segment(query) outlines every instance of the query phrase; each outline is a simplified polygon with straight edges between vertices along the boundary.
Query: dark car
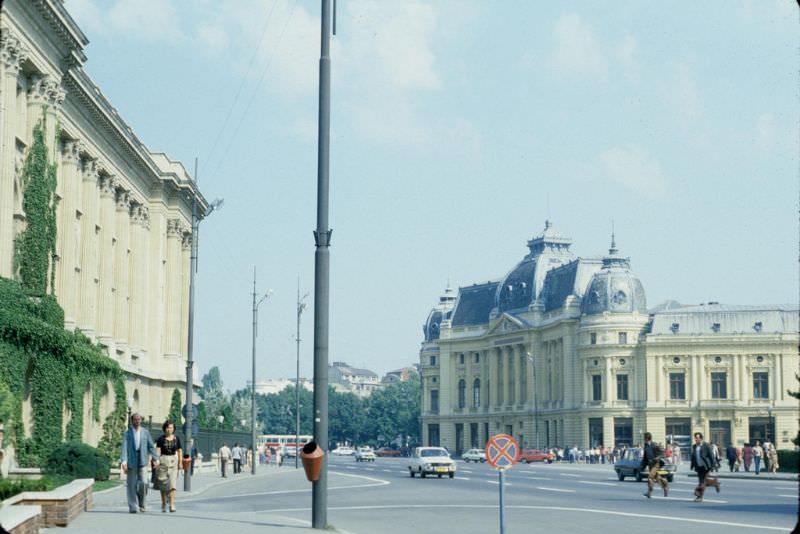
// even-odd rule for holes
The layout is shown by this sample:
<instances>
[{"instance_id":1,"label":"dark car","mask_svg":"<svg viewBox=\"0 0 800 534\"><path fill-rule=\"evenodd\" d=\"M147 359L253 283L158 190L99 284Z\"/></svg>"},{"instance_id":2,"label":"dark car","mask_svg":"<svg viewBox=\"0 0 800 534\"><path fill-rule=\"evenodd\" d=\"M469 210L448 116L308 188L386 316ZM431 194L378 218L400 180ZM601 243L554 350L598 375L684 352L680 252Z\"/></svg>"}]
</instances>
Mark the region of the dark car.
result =
<instances>
[{"instance_id":1,"label":"dark car","mask_svg":"<svg viewBox=\"0 0 800 534\"><path fill-rule=\"evenodd\" d=\"M615 462L613 466L619 480L622 481L627 477L634 477L638 483L647 477L647 469L641 467L642 448L628 448L620 459ZM662 469L664 475L668 482L672 483L674 474L678 468L668 458Z\"/></svg>"}]
</instances>

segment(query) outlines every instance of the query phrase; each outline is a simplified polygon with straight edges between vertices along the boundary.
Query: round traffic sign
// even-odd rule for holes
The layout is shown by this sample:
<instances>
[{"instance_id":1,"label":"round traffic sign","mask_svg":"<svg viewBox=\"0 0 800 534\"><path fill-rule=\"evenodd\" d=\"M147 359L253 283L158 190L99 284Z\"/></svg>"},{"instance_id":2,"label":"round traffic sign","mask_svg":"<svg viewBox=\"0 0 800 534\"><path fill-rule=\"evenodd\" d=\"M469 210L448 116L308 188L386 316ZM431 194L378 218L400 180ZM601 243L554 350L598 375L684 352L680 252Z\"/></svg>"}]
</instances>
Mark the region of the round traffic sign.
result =
<instances>
[{"instance_id":1,"label":"round traffic sign","mask_svg":"<svg viewBox=\"0 0 800 534\"><path fill-rule=\"evenodd\" d=\"M487 463L496 469L501 470L509 469L517 462L517 458L519 454L519 446L514 438L506 434L498 434L489 439L485 447L485 452Z\"/></svg>"}]
</instances>

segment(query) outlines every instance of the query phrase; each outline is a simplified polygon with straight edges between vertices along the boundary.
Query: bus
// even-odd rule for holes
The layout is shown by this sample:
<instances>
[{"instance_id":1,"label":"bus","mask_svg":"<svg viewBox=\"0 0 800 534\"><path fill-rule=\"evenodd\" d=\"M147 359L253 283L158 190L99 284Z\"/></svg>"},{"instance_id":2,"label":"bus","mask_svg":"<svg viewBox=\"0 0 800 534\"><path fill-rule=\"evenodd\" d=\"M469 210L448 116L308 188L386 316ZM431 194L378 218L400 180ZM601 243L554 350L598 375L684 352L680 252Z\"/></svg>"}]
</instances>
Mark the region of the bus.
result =
<instances>
[{"instance_id":1,"label":"bus","mask_svg":"<svg viewBox=\"0 0 800 534\"><path fill-rule=\"evenodd\" d=\"M256 444L260 451L265 446L269 449L284 451L287 456L295 456L296 434L287 435L269 434L257 435ZM313 440L313 435L299 435L299 445L301 448L307 443Z\"/></svg>"}]
</instances>

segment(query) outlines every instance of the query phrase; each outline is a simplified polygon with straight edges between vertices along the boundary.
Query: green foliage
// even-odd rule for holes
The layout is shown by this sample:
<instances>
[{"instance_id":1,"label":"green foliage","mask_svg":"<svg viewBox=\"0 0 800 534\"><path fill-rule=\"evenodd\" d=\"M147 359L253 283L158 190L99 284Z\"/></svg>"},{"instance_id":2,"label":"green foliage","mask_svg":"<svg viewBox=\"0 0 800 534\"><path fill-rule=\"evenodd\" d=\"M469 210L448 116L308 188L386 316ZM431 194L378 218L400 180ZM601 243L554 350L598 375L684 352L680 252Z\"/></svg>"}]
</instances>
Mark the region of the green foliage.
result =
<instances>
[{"instance_id":1,"label":"green foliage","mask_svg":"<svg viewBox=\"0 0 800 534\"><path fill-rule=\"evenodd\" d=\"M796 399L800 399L800 388L796 391L787 390L788 395ZM796 446L800 446L800 429L797 434L791 441ZM796 379L800 382L800 374L795 374Z\"/></svg>"},{"instance_id":2,"label":"green foliage","mask_svg":"<svg viewBox=\"0 0 800 534\"><path fill-rule=\"evenodd\" d=\"M16 480L0 479L0 502L20 493L27 491L49 491L58 486L54 483L54 479L50 477L44 477L38 480L22 479Z\"/></svg>"},{"instance_id":3,"label":"green foliage","mask_svg":"<svg viewBox=\"0 0 800 534\"><path fill-rule=\"evenodd\" d=\"M800 451L785 449L777 450L778 458L779 472L788 472L797 473L800 466Z\"/></svg>"},{"instance_id":4,"label":"green foliage","mask_svg":"<svg viewBox=\"0 0 800 534\"><path fill-rule=\"evenodd\" d=\"M10 424L16 414L16 404L15 399L9 387L0 381L0 420L4 425L8 424L10 428Z\"/></svg>"},{"instance_id":5,"label":"green foliage","mask_svg":"<svg viewBox=\"0 0 800 534\"><path fill-rule=\"evenodd\" d=\"M108 480L110 471L110 459L101 451L84 443L76 442L66 442L54 449L47 459L45 466L45 472L49 474L63 475L73 478L92 478L96 480Z\"/></svg>"},{"instance_id":6,"label":"green foliage","mask_svg":"<svg viewBox=\"0 0 800 534\"><path fill-rule=\"evenodd\" d=\"M367 438L376 442L393 440L398 436L418 436L420 427L420 408L421 390L418 375L413 375L408 381L394 383L381 390L375 391L365 401L370 423L366 433ZM384 439L379 439L382 435Z\"/></svg>"},{"instance_id":7,"label":"green foliage","mask_svg":"<svg viewBox=\"0 0 800 534\"><path fill-rule=\"evenodd\" d=\"M115 398L114 410L105 421L102 442L103 451L110 459L117 454L125 424L125 397L123 375L119 365L104 354L101 348L91 343L84 335L65 331L56 321L63 321L63 312L50 296L28 297L20 283L0 278L0 384L4 384L11 392L13 399L10 432L7 424L7 437L17 446L19 462L24 466L40 465L63 439L64 419L67 415L66 436L70 441L80 439L83 427L83 403L87 387L91 388L93 417L99 422L99 399L105 392L107 382L113 382ZM31 436L25 439L22 418L22 400L29 396L32 404L32 421Z\"/></svg>"},{"instance_id":8,"label":"green foliage","mask_svg":"<svg viewBox=\"0 0 800 534\"><path fill-rule=\"evenodd\" d=\"M56 163L48 163L48 152L45 140L46 124L46 109L33 131L33 142L28 152L21 176L21 182L23 189L23 208L26 219L26 228L15 241L16 247L15 255L23 288L29 295L42 296L47 293L48 283L52 290L55 269L50 266L55 262L56 239L56 215L57 201L55 197L56 183Z\"/></svg>"},{"instance_id":9,"label":"green foliage","mask_svg":"<svg viewBox=\"0 0 800 534\"><path fill-rule=\"evenodd\" d=\"M277 394L261 395L256 395L257 417L259 427L258 431L274 434L294 434L296 422L295 413L296 395L294 386L289 385ZM300 434L313 434L313 421L312 417L313 405L313 394L305 388L300 387L300 394L301 415L300 428Z\"/></svg>"},{"instance_id":10,"label":"green foliage","mask_svg":"<svg viewBox=\"0 0 800 534\"><path fill-rule=\"evenodd\" d=\"M180 428L182 419L181 412L182 404L180 391L176 387L172 393L170 410L167 418L175 423L176 431Z\"/></svg>"}]
</instances>

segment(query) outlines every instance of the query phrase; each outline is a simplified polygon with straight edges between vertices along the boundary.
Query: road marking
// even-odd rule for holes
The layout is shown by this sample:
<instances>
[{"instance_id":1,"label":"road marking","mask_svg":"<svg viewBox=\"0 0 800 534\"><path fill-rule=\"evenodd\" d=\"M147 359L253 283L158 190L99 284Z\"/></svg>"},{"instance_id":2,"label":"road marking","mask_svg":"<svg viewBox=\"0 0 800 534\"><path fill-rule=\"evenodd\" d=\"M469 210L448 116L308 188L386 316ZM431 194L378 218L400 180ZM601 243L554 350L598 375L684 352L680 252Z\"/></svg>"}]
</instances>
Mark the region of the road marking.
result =
<instances>
[{"instance_id":1,"label":"road marking","mask_svg":"<svg viewBox=\"0 0 800 534\"><path fill-rule=\"evenodd\" d=\"M467 508L472 509L480 508L494 510L498 509L498 505L466 504L462 505L452 504L398 504L396 505L372 505L337 507L328 506L329 510L349 511L366 510L424 508L434 508L438 509L449 508L463 509ZM696 519L676 516L656 515L650 514L646 516L651 519L689 523L694 523L719 526L725 526L785 532L787 527L780 527L743 523L738 523L715 520ZM609 510L549 506L523 505L511 505L505 504L506 509L555 511L589 513L630 517L642 519L642 513L625 512ZM312 509L308 507L296 508L270 509L257 511L257 513L272 513L307 512Z\"/></svg>"},{"instance_id":2,"label":"road marking","mask_svg":"<svg viewBox=\"0 0 800 534\"><path fill-rule=\"evenodd\" d=\"M353 466L352 466L345 466L346 469L350 469L353 470L357 468Z\"/></svg>"},{"instance_id":3,"label":"road marking","mask_svg":"<svg viewBox=\"0 0 800 534\"><path fill-rule=\"evenodd\" d=\"M568 493L573 493L577 490L561 489L545 487L537 487L536 489L547 491L561 492Z\"/></svg>"},{"instance_id":4,"label":"road marking","mask_svg":"<svg viewBox=\"0 0 800 534\"><path fill-rule=\"evenodd\" d=\"M619 484L607 482L601 482L583 481L579 481L579 483L584 484L595 485L612 486L616 486Z\"/></svg>"},{"instance_id":5,"label":"road marking","mask_svg":"<svg viewBox=\"0 0 800 534\"><path fill-rule=\"evenodd\" d=\"M375 468L365 468L366 471L375 471Z\"/></svg>"},{"instance_id":6,"label":"road marking","mask_svg":"<svg viewBox=\"0 0 800 534\"><path fill-rule=\"evenodd\" d=\"M783 497L795 499L798 498L798 495L784 495L782 494L777 496L782 497Z\"/></svg>"},{"instance_id":7,"label":"road marking","mask_svg":"<svg viewBox=\"0 0 800 534\"><path fill-rule=\"evenodd\" d=\"M552 478L535 476L525 473L515 473L515 475L519 474L530 480L544 480L548 481L553 480Z\"/></svg>"},{"instance_id":8,"label":"road marking","mask_svg":"<svg viewBox=\"0 0 800 534\"><path fill-rule=\"evenodd\" d=\"M472 480L468 477L455 477L456 479L461 480Z\"/></svg>"},{"instance_id":9,"label":"road marking","mask_svg":"<svg viewBox=\"0 0 800 534\"><path fill-rule=\"evenodd\" d=\"M499 481L488 480L487 482L492 484L499 485ZM504 486L513 486L513 484L505 481Z\"/></svg>"},{"instance_id":10,"label":"road marking","mask_svg":"<svg viewBox=\"0 0 800 534\"><path fill-rule=\"evenodd\" d=\"M388 469L382 469L383 472L392 472L392 470Z\"/></svg>"},{"instance_id":11,"label":"road marking","mask_svg":"<svg viewBox=\"0 0 800 534\"><path fill-rule=\"evenodd\" d=\"M471 470L466 469L462 469L463 472L469 473L473 473L473 471Z\"/></svg>"},{"instance_id":12,"label":"road marking","mask_svg":"<svg viewBox=\"0 0 800 534\"><path fill-rule=\"evenodd\" d=\"M561 476L574 477L579 477L582 475L567 473L560 473Z\"/></svg>"}]
</instances>

